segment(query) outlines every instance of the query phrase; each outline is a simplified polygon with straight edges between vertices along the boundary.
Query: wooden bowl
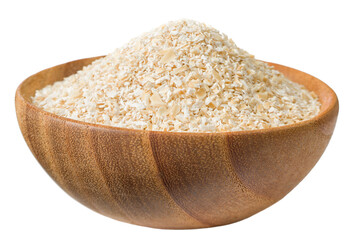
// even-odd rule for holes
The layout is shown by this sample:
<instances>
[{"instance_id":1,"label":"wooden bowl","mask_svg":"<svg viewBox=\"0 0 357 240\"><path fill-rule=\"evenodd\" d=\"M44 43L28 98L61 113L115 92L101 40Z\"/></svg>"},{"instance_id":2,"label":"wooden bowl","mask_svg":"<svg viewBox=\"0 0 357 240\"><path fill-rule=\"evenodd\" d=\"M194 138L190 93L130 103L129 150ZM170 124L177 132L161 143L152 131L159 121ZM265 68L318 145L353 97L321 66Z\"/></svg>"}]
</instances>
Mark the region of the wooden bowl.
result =
<instances>
[{"instance_id":1,"label":"wooden bowl","mask_svg":"<svg viewBox=\"0 0 357 240\"><path fill-rule=\"evenodd\" d=\"M129 223L157 228L179 229L208 227L227 224L244 219L268 207L282 198L304 178L316 163L324 151L333 133L338 112L338 100L332 89L318 79L303 72L277 64L269 63L293 81L303 84L318 95L322 104L321 112L315 118L292 125L261 130L219 133L180 133L136 130L132 130L87 123L69 119L46 112L34 106L30 101L36 90L72 74L91 63L96 57L70 62L44 70L26 79L18 88L16 94L16 109L18 121L23 135L34 156L46 171L65 192L89 208L106 216Z\"/></svg>"}]
</instances>

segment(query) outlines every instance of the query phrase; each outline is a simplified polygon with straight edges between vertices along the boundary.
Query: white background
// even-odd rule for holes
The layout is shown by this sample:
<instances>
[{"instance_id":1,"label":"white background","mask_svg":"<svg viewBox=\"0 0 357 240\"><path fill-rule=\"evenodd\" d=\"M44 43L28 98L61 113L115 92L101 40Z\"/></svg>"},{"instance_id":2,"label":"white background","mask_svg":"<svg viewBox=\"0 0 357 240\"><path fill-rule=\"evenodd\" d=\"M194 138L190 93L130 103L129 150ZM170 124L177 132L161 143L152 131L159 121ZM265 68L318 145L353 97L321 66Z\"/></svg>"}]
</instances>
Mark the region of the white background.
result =
<instances>
[{"instance_id":1,"label":"white background","mask_svg":"<svg viewBox=\"0 0 357 240\"><path fill-rule=\"evenodd\" d=\"M221 239L225 238L244 239L357 239L357 206L357 159L356 155L357 67L357 18L355 1L229 1L222 0L210 1L179 0L172 1L71 1L0 1L0 20L1 118L0 203L0 239L167 239ZM242 48L253 54L259 59L275 62L302 70L321 79L335 90L340 100L340 112L334 135L322 158L308 176L288 195L275 205L252 217L238 223L209 229L191 230L159 230L122 223L97 214L78 203L62 191L50 178L40 166L30 152L21 135L15 115L14 97L16 88L25 78L45 68L76 59L107 54L139 34L171 20L177 20L183 18L189 18L207 23L227 34Z\"/></svg>"}]
</instances>

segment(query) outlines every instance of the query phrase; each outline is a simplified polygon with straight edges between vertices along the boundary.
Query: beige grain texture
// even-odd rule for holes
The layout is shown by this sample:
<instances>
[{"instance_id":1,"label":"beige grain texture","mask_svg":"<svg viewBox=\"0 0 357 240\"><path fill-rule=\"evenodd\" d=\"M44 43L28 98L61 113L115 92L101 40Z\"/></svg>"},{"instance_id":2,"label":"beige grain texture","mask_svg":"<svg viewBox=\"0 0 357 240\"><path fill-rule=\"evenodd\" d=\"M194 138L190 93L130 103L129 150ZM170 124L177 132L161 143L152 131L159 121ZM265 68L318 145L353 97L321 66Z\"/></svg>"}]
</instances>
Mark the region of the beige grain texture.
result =
<instances>
[{"instance_id":1,"label":"beige grain texture","mask_svg":"<svg viewBox=\"0 0 357 240\"><path fill-rule=\"evenodd\" d=\"M99 59L75 74L37 91L33 99L33 103L46 111L65 117L87 122L133 129L184 132L215 132L248 130L269 128L292 124L309 119L317 115L320 109L320 104L316 95L301 85L288 80L282 74L235 45L231 39L210 26L190 20L180 20L163 25L130 41L124 46L103 58Z\"/></svg>"}]
</instances>

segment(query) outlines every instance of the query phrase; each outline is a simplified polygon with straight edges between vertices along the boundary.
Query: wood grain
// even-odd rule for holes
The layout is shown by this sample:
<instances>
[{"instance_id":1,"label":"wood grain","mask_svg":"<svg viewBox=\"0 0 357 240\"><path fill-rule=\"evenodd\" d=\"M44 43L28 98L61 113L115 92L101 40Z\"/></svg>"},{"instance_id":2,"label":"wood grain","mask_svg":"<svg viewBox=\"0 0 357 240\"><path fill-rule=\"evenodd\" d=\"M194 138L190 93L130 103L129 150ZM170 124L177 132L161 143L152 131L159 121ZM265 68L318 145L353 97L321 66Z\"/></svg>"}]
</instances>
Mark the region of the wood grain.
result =
<instances>
[{"instance_id":1,"label":"wood grain","mask_svg":"<svg viewBox=\"0 0 357 240\"><path fill-rule=\"evenodd\" d=\"M338 114L338 100L332 89L316 78L297 70L276 64L269 63L293 81L301 83L318 95L323 106L319 115L313 119L289 126L260 130L223 133L179 133L131 130L86 123L60 117L44 111L32 105L31 98L36 90L74 73L97 58L89 58L75 61L44 70L26 79L18 88L16 94L16 109L18 121L24 137L34 156L46 171L62 189L74 198L94 211L121 221L150 227L175 229L208 227L232 223L248 217L268 207L282 198L290 191L306 176L322 155L332 135Z\"/></svg>"}]
</instances>

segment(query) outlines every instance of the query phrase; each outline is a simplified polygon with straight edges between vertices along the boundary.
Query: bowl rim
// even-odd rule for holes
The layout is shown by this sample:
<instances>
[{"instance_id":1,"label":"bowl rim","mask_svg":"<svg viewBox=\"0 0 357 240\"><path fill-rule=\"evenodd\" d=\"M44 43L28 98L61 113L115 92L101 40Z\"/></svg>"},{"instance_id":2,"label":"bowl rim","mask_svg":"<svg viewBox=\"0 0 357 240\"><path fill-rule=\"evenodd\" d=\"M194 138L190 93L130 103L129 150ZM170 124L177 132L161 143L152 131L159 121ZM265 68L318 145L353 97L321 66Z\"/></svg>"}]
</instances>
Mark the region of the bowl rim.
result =
<instances>
[{"instance_id":1,"label":"bowl rim","mask_svg":"<svg viewBox=\"0 0 357 240\"><path fill-rule=\"evenodd\" d=\"M313 124L322 119L332 111L336 106L337 108L339 104L337 96L333 89L329 87L326 83L315 77L302 71L283 65L265 61L267 64L274 67L274 65L290 69L296 72L300 72L309 77L319 85L328 90L332 99L325 108L312 118L295 123L281 126L261 129L234 131L210 132L181 132L169 131L147 130L125 128L113 126L94 123L90 123L65 117L54 114L55 113L48 112L38 107L24 97L21 92L24 85L27 81L39 73L47 71L53 68L79 61L83 61L91 59L94 61L105 56L98 56L96 57L84 58L71 61L44 69L30 76L23 80L16 90L15 101L16 103L18 96L26 105L26 106L43 115L62 121L80 125L89 128L99 128L113 131L128 132L136 134L147 134L151 133L173 135L194 135L198 136L227 135L243 135L260 134L276 132L299 128ZM319 95L315 92L319 97Z\"/></svg>"}]
</instances>

